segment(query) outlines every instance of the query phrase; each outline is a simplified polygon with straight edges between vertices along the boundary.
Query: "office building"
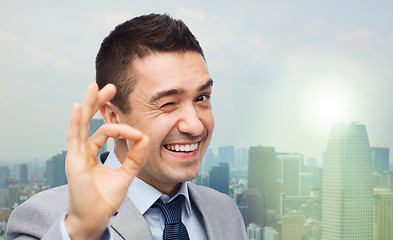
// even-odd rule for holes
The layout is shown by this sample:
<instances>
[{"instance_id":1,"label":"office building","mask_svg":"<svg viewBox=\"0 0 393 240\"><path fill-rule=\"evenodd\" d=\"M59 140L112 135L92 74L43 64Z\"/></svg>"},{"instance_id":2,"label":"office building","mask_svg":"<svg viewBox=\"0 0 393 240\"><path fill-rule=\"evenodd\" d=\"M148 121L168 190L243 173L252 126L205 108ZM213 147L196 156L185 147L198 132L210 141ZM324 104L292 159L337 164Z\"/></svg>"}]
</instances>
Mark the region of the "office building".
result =
<instances>
[{"instance_id":1,"label":"office building","mask_svg":"<svg viewBox=\"0 0 393 240\"><path fill-rule=\"evenodd\" d=\"M374 211L373 234L373 240L389 240L393 239L393 191L388 189L374 189Z\"/></svg>"},{"instance_id":2,"label":"office building","mask_svg":"<svg viewBox=\"0 0 393 240\"><path fill-rule=\"evenodd\" d=\"M301 172L300 175L300 195L304 196L306 195L310 195L311 193L313 178L313 174L310 172Z\"/></svg>"},{"instance_id":3,"label":"office building","mask_svg":"<svg viewBox=\"0 0 393 240\"><path fill-rule=\"evenodd\" d=\"M203 158L201 166L201 172L209 171L212 166L214 166L218 165L219 162L213 150L214 149L208 148L205 153L203 157Z\"/></svg>"},{"instance_id":4,"label":"office building","mask_svg":"<svg viewBox=\"0 0 393 240\"><path fill-rule=\"evenodd\" d=\"M282 193L281 200L282 204L281 215L284 215L291 212L302 212L305 216L307 218L312 218L316 220L320 220L320 196L316 194L308 196L287 196L283 194Z\"/></svg>"},{"instance_id":5,"label":"office building","mask_svg":"<svg viewBox=\"0 0 393 240\"><path fill-rule=\"evenodd\" d=\"M279 235L277 231L272 227L264 227L264 240L277 240L279 239L278 236Z\"/></svg>"},{"instance_id":6,"label":"office building","mask_svg":"<svg viewBox=\"0 0 393 240\"><path fill-rule=\"evenodd\" d=\"M381 173L389 171L389 148L373 147L371 147L371 159L373 167L373 170L379 173Z\"/></svg>"},{"instance_id":7,"label":"office building","mask_svg":"<svg viewBox=\"0 0 393 240\"><path fill-rule=\"evenodd\" d=\"M322 239L327 240L335 239L350 240L369 240L373 238L373 180L371 160L370 147L365 125L354 123L348 125L341 123L333 126L328 141L326 152L324 153L323 166L322 199Z\"/></svg>"},{"instance_id":8,"label":"office building","mask_svg":"<svg viewBox=\"0 0 393 240\"><path fill-rule=\"evenodd\" d=\"M1 166L0 169L0 184L3 188L5 186L6 180L10 175L9 169L8 166Z\"/></svg>"},{"instance_id":9,"label":"office building","mask_svg":"<svg viewBox=\"0 0 393 240\"><path fill-rule=\"evenodd\" d=\"M323 169L321 168L312 168L311 170L313 175L312 184L312 188L321 188L322 186L322 179Z\"/></svg>"},{"instance_id":10,"label":"office building","mask_svg":"<svg viewBox=\"0 0 393 240\"><path fill-rule=\"evenodd\" d=\"M265 226L265 216L266 211L265 208L265 202L264 198L258 190L254 188L255 189L246 189L238 199L237 205L242 207L243 211L242 214L245 221L247 227L247 225L253 223L261 227Z\"/></svg>"},{"instance_id":11,"label":"office building","mask_svg":"<svg viewBox=\"0 0 393 240\"><path fill-rule=\"evenodd\" d=\"M19 183L25 185L29 184L28 183L28 168L27 164L20 164L19 169Z\"/></svg>"},{"instance_id":12,"label":"office building","mask_svg":"<svg viewBox=\"0 0 393 240\"><path fill-rule=\"evenodd\" d=\"M209 172L209 187L210 187L216 190L225 194L229 195L229 167L228 163L220 163L219 166L213 166Z\"/></svg>"},{"instance_id":13,"label":"office building","mask_svg":"<svg viewBox=\"0 0 393 240\"><path fill-rule=\"evenodd\" d=\"M305 217L303 213L301 212L290 212L285 214L282 218L281 223L282 221L282 240L302 240L302 239L305 234Z\"/></svg>"},{"instance_id":14,"label":"office building","mask_svg":"<svg viewBox=\"0 0 393 240\"><path fill-rule=\"evenodd\" d=\"M309 167L316 167L318 166L317 161L317 159L315 158L309 158L308 157L306 166Z\"/></svg>"},{"instance_id":15,"label":"office building","mask_svg":"<svg viewBox=\"0 0 393 240\"><path fill-rule=\"evenodd\" d=\"M393 173L391 172L386 172L386 171L382 173L375 172L373 173L374 179L374 188L387 189L392 189L393 191Z\"/></svg>"},{"instance_id":16,"label":"office building","mask_svg":"<svg viewBox=\"0 0 393 240\"><path fill-rule=\"evenodd\" d=\"M195 180L193 180L194 183L198 185L207 186L209 186L209 177L208 173L204 172L201 172Z\"/></svg>"},{"instance_id":17,"label":"office building","mask_svg":"<svg viewBox=\"0 0 393 240\"><path fill-rule=\"evenodd\" d=\"M232 166L234 165L235 161L235 151L234 146L224 146L218 148L218 152L219 162L227 163Z\"/></svg>"},{"instance_id":18,"label":"office building","mask_svg":"<svg viewBox=\"0 0 393 240\"><path fill-rule=\"evenodd\" d=\"M0 208L6 208L7 206L9 195L9 191L8 189L0 188Z\"/></svg>"},{"instance_id":19,"label":"office building","mask_svg":"<svg viewBox=\"0 0 393 240\"><path fill-rule=\"evenodd\" d=\"M274 147L265 147L260 146L256 147L250 147L249 150L248 178L248 189L256 188L262 195L265 201L265 206L267 211L275 212L278 211L277 188L277 178L276 174L277 164L277 156Z\"/></svg>"},{"instance_id":20,"label":"office building","mask_svg":"<svg viewBox=\"0 0 393 240\"><path fill-rule=\"evenodd\" d=\"M20 203L20 194L18 186L12 186L8 187L8 194L7 207L12 208L10 207L18 206Z\"/></svg>"},{"instance_id":21,"label":"office building","mask_svg":"<svg viewBox=\"0 0 393 240\"><path fill-rule=\"evenodd\" d=\"M296 196L300 195L300 176L303 160L304 158L302 154L294 153L278 153L277 156L278 165L280 166L278 179L282 179L284 184L284 193L289 196Z\"/></svg>"},{"instance_id":22,"label":"office building","mask_svg":"<svg viewBox=\"0 0 393 240\"><path fill-rule=\"evenodd\" d=\"M248 240L263 240L264 238L264 229L261 227L253 223L251 223L247 228L247 234Z\"/></svg>"},{"instance_id":23,"label":"office building","mask_svg":"<svg viewBox=\"0 0 393 240\"><path fill-rule=\"evenodd\" d=\"M248 226L249 225L248 220L248 205L245 203L244 203L237 204L238 207L243 219L245 226Z\"/></svg>"},{"instance_id":24,"label":"office building","mask_svg":"<svg viewBox=\"0 0 393 240\"><path fill-rule=\"evenodd\" d=\"M247 171L248 167L248 149L246 148L238 148L236 149L235 150L235 165L239 170L243 170Z\"/></svg>"},{"instance_id":25,"label":"office building","mask_svg":"<svg viewBox=\"0 0 393 240\"><path fill-rule=\"evenodd\" d=\"M46 175L47 185L51 188L66 184L67 184L67 180L65 170L65 161L67 152L63 150L63 152L52 157L50 160L46 161Z\"/></svg>"},{"instance_id":26,"label":"office building","mask_svg":"<svg viewBox=\"0 0 393 240\"><path fill-rule=\"evenodd\" d=\"M308 218L307 220L306 218L305 234L304 240L320 240L321 238L321 223L311 218Z\"/></svg>"}]
</instances>

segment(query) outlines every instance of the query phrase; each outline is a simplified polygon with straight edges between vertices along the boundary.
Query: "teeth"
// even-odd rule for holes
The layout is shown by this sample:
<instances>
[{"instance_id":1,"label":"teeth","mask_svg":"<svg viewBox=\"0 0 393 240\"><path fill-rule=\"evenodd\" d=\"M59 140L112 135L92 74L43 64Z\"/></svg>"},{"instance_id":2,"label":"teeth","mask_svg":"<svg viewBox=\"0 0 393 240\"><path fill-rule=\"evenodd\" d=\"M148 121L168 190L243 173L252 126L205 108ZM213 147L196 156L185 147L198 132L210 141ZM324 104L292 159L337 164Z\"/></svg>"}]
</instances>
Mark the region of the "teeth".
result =
<instances>
[{"instance_id":1,"label":"teeth","mask_svg":"<svg viewBox=\"0 0 393 240\"><path fill-rule=\"evenodd\" d=\"M193 144L179 145L178 144L174 145L165 145L165 147L166 149L178 152L190 152L196 150L198 147L198 143Z\"/></svg>"}]
</instances>

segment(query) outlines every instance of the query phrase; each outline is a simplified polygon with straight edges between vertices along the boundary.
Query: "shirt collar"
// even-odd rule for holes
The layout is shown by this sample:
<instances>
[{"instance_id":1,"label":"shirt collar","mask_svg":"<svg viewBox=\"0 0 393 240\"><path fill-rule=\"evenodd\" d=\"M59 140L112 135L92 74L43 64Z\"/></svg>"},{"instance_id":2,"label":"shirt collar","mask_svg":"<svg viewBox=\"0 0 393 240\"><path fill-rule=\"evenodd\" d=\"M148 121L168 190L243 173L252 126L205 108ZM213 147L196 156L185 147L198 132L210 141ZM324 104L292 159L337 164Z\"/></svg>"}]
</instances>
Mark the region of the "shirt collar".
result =
<instances>
[{"instance_id":1,"label":"shirt collar","mask_svg":"<svg viewBox=\"0 0 393 240\"><path fill-rule=\"evenodd\" d=\"M154 202L160 198L165 202L171 201L179 195L184 195L185 199L186 208L186 212L190 217L191 213L191 204L189 196L188 186L187 182L182 183L180 187L178 192L171 198L167 195L163 194L153 187L147 183L143 181L137 177L135 177L128 190L127 197L131 200L142 215L152 206ZM121 168L121 163L118 159L113 148L109 154L104 164L104 165L114 169Z\"/></svg>"}]
</instances>

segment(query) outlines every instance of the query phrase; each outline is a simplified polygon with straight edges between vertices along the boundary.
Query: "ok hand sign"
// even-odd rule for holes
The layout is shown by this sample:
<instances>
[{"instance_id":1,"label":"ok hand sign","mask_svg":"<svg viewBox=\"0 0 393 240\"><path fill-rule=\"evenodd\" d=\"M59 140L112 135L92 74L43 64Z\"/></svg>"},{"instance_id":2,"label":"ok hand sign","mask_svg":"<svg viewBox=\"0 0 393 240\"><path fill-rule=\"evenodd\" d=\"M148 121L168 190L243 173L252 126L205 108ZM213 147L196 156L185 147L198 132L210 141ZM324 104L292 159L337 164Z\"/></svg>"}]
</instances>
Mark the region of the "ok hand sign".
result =
<instances>
[{"instance_id":1,"label":"ok hand sign","mask_svg":"<svg viewBox=\"0 0 393 240\"><path fill-rule=\"evenodd\" d=\"M100 239L106 228L110 218L116 211L123 201L127 193L128 188L132 181L144 164L145 154L149 143L148 138L139 131L128 125L122 124L113 124L103 125L90 139L88 136L90 121L101 106L112 99L117 91L113 84L109 84L99 91L96 83L89 86L83 105L75 104L71 118L70 128L67 140L68 144L68 151L66 159L66 171L68 180L70 196L70 209L65 221L67 230L72 239ZM107 167L99 163L96 157L99 149L104 145L109 137L125 139L134 143L123 163L121 168L115 170Z\"/></svg>"}]
</instances>

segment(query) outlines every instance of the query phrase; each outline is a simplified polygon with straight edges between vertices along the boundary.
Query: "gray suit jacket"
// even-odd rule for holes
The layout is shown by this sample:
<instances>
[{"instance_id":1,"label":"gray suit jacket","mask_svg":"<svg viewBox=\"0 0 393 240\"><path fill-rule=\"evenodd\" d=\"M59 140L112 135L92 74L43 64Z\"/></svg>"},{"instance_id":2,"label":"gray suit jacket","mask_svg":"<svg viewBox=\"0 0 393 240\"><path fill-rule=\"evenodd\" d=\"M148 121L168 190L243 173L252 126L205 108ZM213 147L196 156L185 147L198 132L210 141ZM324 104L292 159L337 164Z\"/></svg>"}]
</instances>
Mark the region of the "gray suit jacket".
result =
<instances>
[{"instance_id":1,"label":"gray suit jacket","mask_svg":"<svg viewBox=\"0 0 393 240\"><path fill-rule=\"evenodd\" d=\"M37 194L22 204L12 212L7 225L7 240L18 239L61 239L60 230L60 221L65 215L68 209L68 186L66 185L42 192ZM196 205L202 216L209 240L217 240L228 239L239 240L246 239L245 226L238 208L232 199L228 196L206 187L189 183L189 190L191 202ZM108 227L114 239L146 240L151 240L152 237L148 223L130 200L126 198L118 210L117 214L112 217Z\"/></svg>"}]
</instances>

